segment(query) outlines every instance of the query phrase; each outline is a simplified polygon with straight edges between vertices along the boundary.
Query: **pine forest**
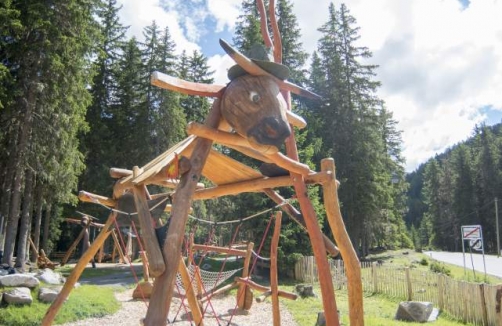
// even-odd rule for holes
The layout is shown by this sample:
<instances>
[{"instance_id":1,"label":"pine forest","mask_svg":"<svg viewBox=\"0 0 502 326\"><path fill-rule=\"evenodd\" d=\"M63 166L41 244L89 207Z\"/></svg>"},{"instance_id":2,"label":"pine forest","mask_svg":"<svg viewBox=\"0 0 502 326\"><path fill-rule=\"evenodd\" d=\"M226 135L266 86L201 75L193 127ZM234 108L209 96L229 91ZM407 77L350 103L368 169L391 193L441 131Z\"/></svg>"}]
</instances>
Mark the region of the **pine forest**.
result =
<instances>
[{"instance_id":1,"label":"pine forest","mask_svg":"<svg viewBox=\"0 0 502 326\"><path fill-rule=\"evenodd\" d=\"M214 82L213 73L204 54L197 51L179 53L168 28L160 28L155 21L143 28L143 38L126 38L127 23L119 20L117 0L18 1L6 0L0 6L0 246L2 262L9 264L15 256L17 265L31 258L29 241L47 253L66 250L79 231L62 222L79 210L105 221L107 214L100 206L78 202L78 190L111 196L114 181L109 174L110 167L129 169L145 164L186 136L185 126L191 121L203 122L211 106L210 99L163 90L150 84L150 73L157 71L189 81L210 84ZM356 18L344 4L323 8L329 18L317 26L321 34L315 53L306 53L300 40L301 32L292 9L293 0L277 0L277 14L284 52L283 61L291 70L289 80L322 96L322 100L316 101L293 96L293 110L307 120L309 127L296 132L300 161L319 171L321 158L333 157L336 163L342 214L350 237L360 257L365 257L373 248L400 248L461 250L460 225L479 224L483 226L487 252L496 252L494 209L497 198L502 198L502 132L499 127L478 126L469 140L430 160L413 173L406 175L401 136L391 110L378 95L378 66L367 64L373 53L359 43L360 33ZM276 206L273 202L254 192L193 203L193 216L212 221L236 220ZM312 254L307 233L295 223L284 220L278 256L281 264L291 266L299 256ZM243 52L261 39L259 18L254 0L244 0L231 44ZM250 235L257 244L268 222L264 219L255 219L242 225L241 233ZM311 186L309 192L323 228L329 230L323 209L321 189ZM258 170L252 158L238 157ZM287 198L294 192L282 188L281 195ZM229 236L231 230L225 230L219 236Z\"/></svg>"}]
</instances>

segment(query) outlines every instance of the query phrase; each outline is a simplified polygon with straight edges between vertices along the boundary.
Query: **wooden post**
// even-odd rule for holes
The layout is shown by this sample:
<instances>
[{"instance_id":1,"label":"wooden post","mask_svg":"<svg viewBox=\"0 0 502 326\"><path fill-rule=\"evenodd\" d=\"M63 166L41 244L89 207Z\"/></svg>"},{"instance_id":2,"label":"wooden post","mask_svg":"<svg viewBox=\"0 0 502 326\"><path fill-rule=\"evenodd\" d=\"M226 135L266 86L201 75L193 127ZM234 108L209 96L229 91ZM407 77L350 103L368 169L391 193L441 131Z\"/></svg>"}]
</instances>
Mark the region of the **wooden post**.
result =
<instances>
[{"instance_id":1,"label":"wooden post","mask_svg":"<svg viewBox=\"0 0 502 326\"><path fill-rule=\"evenodd\" d=\"M191 203L191 199L195 190L204 165L212 145L212 141L198 138L191 156L191 169L183 175L175 193L170 223L163 249L164 260L168 263L164 272L155 279L150 302L144 322L144 326L154 326L165 325L167 318L171 302L174 289L174 284L181 256L181 248ZM220 99L215 99L210 113L206 121L208 127L216 128L220 120Z\"/></svg>"},{"instance_id":2,"label":"wooden post","mask_svg":"<svg viewBox=\"0 0 502 326\"><path fill-rule=\"evenodd\" d=\"M378 290L377 272L377 267L376 263L372 263L371 268L372 273L373 289L374 293L378 293L379 289Z\"/></svg>"},{"instance_id":3,"label":"wooden post","mask_svg":"<svg viewBox=\"0 0 502 326\"><path fill-rule=\"evenodd\" d=\"M123 262L121 263L126 263L129 261L127 261L122 249L122 247L119 240L118 241L118 237L116 234L116 230L113 230L111 233L114 241L115 247L117 250L119 254L120 260Z\"/></svg>"},{"instance_id":4,"label":"wooden post","mask_svg":"<svg viewBox=\"0 0 502 326\"><path fill-rule=\"evenodd\" d=\"M364 325L363 299L361 272L360 263L345 227L341 213L338 198L334 160L331 158L321 160L321 167L322 171L331 172L332 178L323 184L323 194L327 217L331 230L338 245L344 261L348 283L349 305L349 318L351 326L360 326Z\"/></svg>"},{"instance_id":5,"label":"wooden post","mask_svg":"<svg viewBox=\"0 0 502 326\"><path fill-rule=\"evenodd\" d=\"M481 307L483 320L483 325L489 325L488 321L488 317L487 306L485 295L485 284L479 284L479 291Z\"/></svg>"},{"instance_id":6,"label":"wooden post","mask_svg":"<svg viewBox=\"0 0 502 326\"><path fill-rule=\"evenodd\" d=\"M64 266L67 262L72 253L76 248L78 244L82 239L86 231L86 227L83 227L81 231L75 240L65 254L65 255L61 261L61 266Z\"/></svg>"},{"instance_id":7,"label":"wooden post","mask_svg":"<svg viewBox=\"0 0 502 326\"><path fill-rule=\"evenodd\" d=\"M495 291L495 317L495 325L502 325L502 285L497 285Z\"/></svg>"},{"instance_id":8,"label":"wooden post","mask_svg":"<svg viewBox=\"0 0 502 326\"><path fill-rule=\"evenodd\" d=\"M410 269L411 268L407 267L405 269L405 276L407 288L407 299L408 301L412 301L413 294L412 291L412 284L410 274Z\"/></svg>"},{"instance_id":9,"label":"wooden post","mask_svg":"<svg viewBox=\"0 0 502 326\"><path fill-rule=\"evenodd\" d=\"M42 326L47 326L51 325L57 313L61 306L67 298L88 263L98 250L101 245L111 233L108 230L113 223L116 217L116 212L111 212L102 230L88 249L82 256L68 277L62 289L47 311L41 323Z\"/></svg>"},{"instance_id":10,"label":"wooden post","mask_svg":"<svg viewBox=\"0 0 502 326\"><path fill-rule=\"evenodd\" d=\"M291 204L286 202L286 200L275 191L271 189L264 189L263 192L271 199L277 204L282 204L281 209L294 221L298 224L307 232L307 229L305 221L303 217L299 211ZM337 256L339 254L339 250L336 246L327 236L323 234L323 238L326 249L329 254L333 257Z\"/></svg>"},{"instance_id":11,"label":"wooden post","mask_svg":"<svg viewBox=\"0 0 502 326\"><path fill-rule=\"evenodd\" d=\"M165 265L163 257L152 222L151 214L148 206L147 199L148 195L143 185L137 185L132 188L134 196L134 199L138 215L145 249L147 253L149 264L150 272L152 276L157 277L163 273L165 269ZM133 169L133 174L135 177L139 168L135 166Z\"/></svg>"},{"instance_id":12,"label":"wooden post","mask_svg":"<svg viewBox=\"0 0 502 326\"><path fill-rule=\"evenodd\" d=\"M105 243L103 243L100 248L98 252L98 263L102 263L103 258L104 254L104 247Z\"/></svg>"},{"instance_id":13,"label":"wooden post","mask_svg":"<svg viewBox=\"0 0 502 326\"><path fill-rule=\"evenodd\" d=\"M274 231L271 244L270 265L270 283L272 299L273 325L276 326L281 326L280 317L279 303L278 292L278 268L277 264L278 248L281 226L282 212L278 211L275 216L275 222Z\"/></svg>"},{"instance_id":14,"label":"wooden post","mask_svg":"<svg viewBox=\"0 0 502 326\"><path fill-rule=\"evenodd\" d=\"M145 282L148 282L149 280L149 269L147 256L145 252L146 251L141 251L139 252L142 260L143 273L144 277L143 277Z\"/></svg>"},{"instance_id":15,"label":"wooden post","mask_svg":"<svg viewBox=\"0 0 502 326\"><path fill-rule=\"evenodd\" d=\"M245 257L242 275L242 278L246 279L249 275L249 268L251 260L253 247L254 247L254 243L250 241L247 245L247 253ZM245 300L246 296L245 294L246 288L246 284L240 284L239 288L237 292L237 300L238 306L240 309L244 309L245 305Z\"/></svg>"},{"instance_id":16,"label":"wooden post","mask_svg":"<svg viewBox=\"0 0 502 326\"><path fill-rule=\"evenodd\" d=\"M34 260L35 261L39 260L38 259L38 255L39 256L38 250L33 241L31 238L31 236L29 236L28 239L29 239L30 247L31 247Z\"/></svg>"},{"instance_id":17,"label":"wooden post","mask_svg":"<svg viewBox=\"0 0 502 326\"><path fill-rule=\"evenodd\" d=\"M183 259L180 259L179 269L178 270L181 276L185 291L195 325L203 326L203 317L192 285L190 276L184 261Z\"/></svg>"},{"instance_id":18,"label":"wooden post","mask_svg":"<svg viewBox=\"0 0 502 326\"><path fill-rule=\"evenodd\" d=\"M439 274L438 272L437 276L438 292L438 306L440 310L443 310L444 308L444 278L443 274Z\"/></svg>"}]
</instances>

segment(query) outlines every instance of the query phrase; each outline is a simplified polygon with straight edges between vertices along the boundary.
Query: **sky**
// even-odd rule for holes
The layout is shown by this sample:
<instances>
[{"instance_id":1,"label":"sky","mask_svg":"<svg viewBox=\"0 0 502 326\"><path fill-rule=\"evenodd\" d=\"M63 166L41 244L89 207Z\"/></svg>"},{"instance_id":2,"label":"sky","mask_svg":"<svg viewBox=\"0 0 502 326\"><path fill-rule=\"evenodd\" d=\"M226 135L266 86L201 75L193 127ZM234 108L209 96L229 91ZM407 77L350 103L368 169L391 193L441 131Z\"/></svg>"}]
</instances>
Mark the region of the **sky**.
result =
<instances>
[{"instance_id":1,"label":"sky","mask_svg":"<svg viewBox=\"0 0 502 326\"><path fill-rule=\"evenodd\" d=\"M379 65L376 78L382 85L378 91L378 95L393 114L403 138L403 154L406 159L406 171L410 172L435 155L472 136L474 127L482 123L489 125L502 122L502 0L346 0L344 2L360 28L360 46L367 46L374 56L366 63ZM128 35L143 39L142 30L154 20L162 27L167 26L177 47L175 51L191 53L196 49L204 54L215 73L214 78L218 84L227 84L226 71L233 63L219 46L218 39L222 38L231 43L242 0L117 0L123 6L119 14L123 25L129 26ZM328 7L332 1L338 9L340 1L316 0L314 6L312 0L291 0L302 35L301 40L305 51L311 53L316 49L320 34L317 29L328 21Z\"/></svg>"}]
</instances>

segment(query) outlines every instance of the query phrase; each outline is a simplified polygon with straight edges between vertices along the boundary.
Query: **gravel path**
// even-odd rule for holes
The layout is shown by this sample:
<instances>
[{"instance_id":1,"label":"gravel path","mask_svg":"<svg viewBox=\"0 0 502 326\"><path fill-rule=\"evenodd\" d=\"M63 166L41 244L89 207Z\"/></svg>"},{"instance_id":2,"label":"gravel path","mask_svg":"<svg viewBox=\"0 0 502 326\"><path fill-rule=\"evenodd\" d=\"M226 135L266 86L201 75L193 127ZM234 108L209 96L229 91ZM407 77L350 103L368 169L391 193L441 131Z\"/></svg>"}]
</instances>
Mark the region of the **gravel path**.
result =
<instances>
[{"instance_id":1,"label":"gravel path","mask_svg":"<svg viewBox=\"0 0 502 326\"><path fill-rule=\"evenodd\" d=\"M238 310L236 314L232 317L232 313L236 305L235 296L222 296L211 299L212 305L217 314L220 325L214 316L212 308L208 306L204 320L204 325L209 326L223 325L242 326L263 326L272 325L272 305L270 301L258 303L254 302L250 310L246 312ZM115 314L99 318L93 318L65 324L62 326L80 326L91 325L114 326L136 326L140 325L140 321L146 314L147 309L145 301L132 299L132 289L127 291L117 292L116 296L122 305L121 309ZM281 325L294 326L298 326L287 309L281 305ZM165 324L178 326L193 325L189 321L183 307L182 307L175 322ZM180 308L180 299L173 298L169 317L171 322Z\"/></svg>"}]
</instances>

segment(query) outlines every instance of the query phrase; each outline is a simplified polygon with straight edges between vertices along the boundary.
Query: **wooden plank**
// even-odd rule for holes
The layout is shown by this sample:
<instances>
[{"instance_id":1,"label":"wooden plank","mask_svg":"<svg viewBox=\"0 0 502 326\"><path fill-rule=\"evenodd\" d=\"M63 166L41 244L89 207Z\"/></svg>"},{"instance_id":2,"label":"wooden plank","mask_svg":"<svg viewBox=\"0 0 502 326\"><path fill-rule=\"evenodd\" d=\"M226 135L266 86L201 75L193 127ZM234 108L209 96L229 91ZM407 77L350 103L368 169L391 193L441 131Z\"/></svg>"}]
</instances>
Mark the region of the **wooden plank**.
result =
<instances>
[{"instance_id":1,"label":"wooden plank","mask_svg":"<svg viewBox=\"0 0 502 326\"><path fill-rule=\"evenodd\" d=\"M198 181L199 181L204 164L211 148L212 141L198 138L190 159L192 169L181 177L181 182L176 191L176 195L174 199L169 230L163 248L164 260L168 262L164 273L159 276L155 279L148 309L144 322L144 326L152 326L165 325L173 294L176 275L181 255L181 248L192 197ZM206 121L206 125L213 128L217 128L220 118L220 112L219 110L220 102L218 99L213 102L212 108Z\"/></svg>"},{"instance_id":2,"label":"wooden plank","mask_svg":"<svg viewBox=\"0 0 502 326\"><path fill-rule=\"evenodd\" d=\"M277 211L275 217L275 222L273 235L271 243L270 256L270 284L272 301L273 323L274 326L280 326L281 322L279 306L278 289L278 268L277 264L278 252L278 247L281 227L282 211Z\"/></svg>"},{"instance_id":3,"label":"wooden plank","mask_svg":"<svg viewBox=\"0 0 502 326\"><path fill-rule=\"evenodd\" d=\"M75 240L71 245L65 254L65 255L61 261L61 266L64 266L68 260L72 253L76 248L78 244L82 239L86 231L86 229L84 226L81 231Z\"/></svg>"}]
</instances>

